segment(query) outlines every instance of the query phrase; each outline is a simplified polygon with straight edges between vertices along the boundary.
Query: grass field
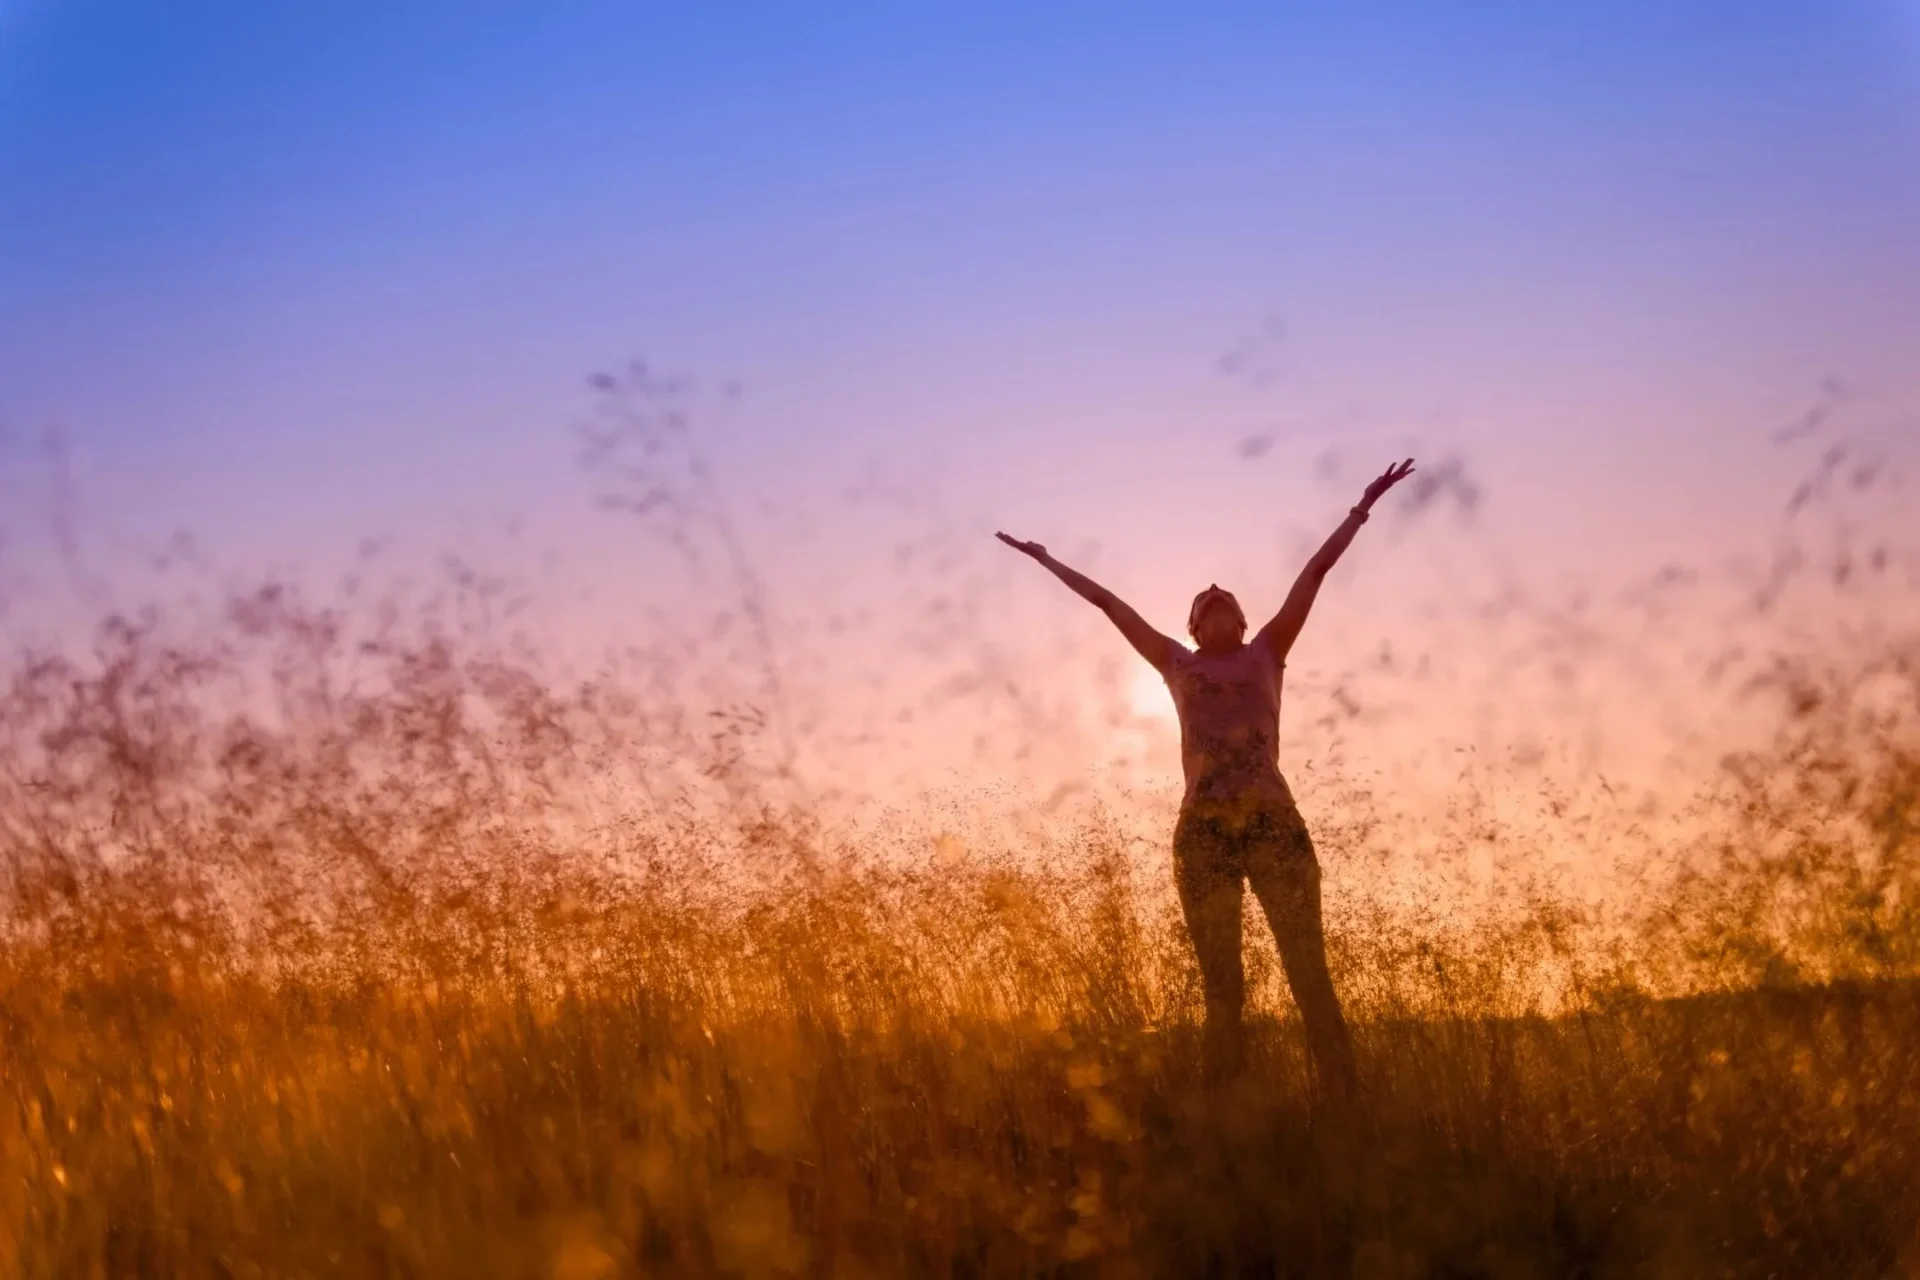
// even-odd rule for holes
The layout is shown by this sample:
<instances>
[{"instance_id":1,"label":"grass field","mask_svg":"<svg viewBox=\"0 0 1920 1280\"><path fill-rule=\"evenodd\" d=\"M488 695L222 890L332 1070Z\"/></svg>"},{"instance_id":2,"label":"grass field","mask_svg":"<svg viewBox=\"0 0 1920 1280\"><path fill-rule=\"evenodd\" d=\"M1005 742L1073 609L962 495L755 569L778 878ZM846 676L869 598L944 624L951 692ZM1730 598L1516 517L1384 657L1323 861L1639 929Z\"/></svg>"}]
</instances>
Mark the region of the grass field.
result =
<instances>
[{"instance_id":1,"label":"grass field","mask_svg":"<svg viewBox=\"0 0 1920 1280\"><path fill-rule=\"evenodd\" d=\"M382 964L341 962L325 982L271 985L197 964L157 939L96 935L86 978L11 959L6 977L3 1221L19 1274L405 1274L418 1275L839 1274L1890 1275L1920 1267L1913 1203L1920 1190L1920 998L1911 987L1848 987L1621 1006L1554 1018L1363 1021L1359 1032L1369 1111L1353 1128L1313 1110L1299 1047L1285 1025L1264 1026L1248 1078L1219 1094L1203 1089L1190 1024L1155 1025L1099 954L1067 974L1007 976L1012 993L944 991L933 976L870 954L788 953L750 973L718 960L743 939L658 934L674 924L641 914L596 960L594 977L549 985L501 973L396 981ZM974 994L1032 1004L1021 1016L968 1010ZM793 903L770 927L806 933L815 904Z\"/></svg>"},{"instance_id":2,"label":"grass field","mask_svg":"<svg viewBox=\"0 0 1920 1280\"><path fill-rule=\"evenodd\" d=\"M892 860L824 847L805 823L732 789L726 811L585 828L555 817L566 774L617 749L605 690L560 695L508 663L431 638L377 651L378 679L343 685L325 675L339 630L271 593L234 612L230 648L183 648L132 622L108 627L88 661L23 660L0 707L0 846L7 900L0 990L0 1267L17 1276L544 1275L1920 1275L1920 993L1913 984L1920 769L1908 718L1861 715L1866 683L1920 706L1916 650L1887 644L1856 665L1802 670L1773 756L1741 765L1706 846L1678 852L1662 893L1600 924L1549 897L1505 921L1457 927L1359 899L1330 904L1336 979L1351 1006L1367 1093L1360 1116L1318 1111L1288 1005L1257 927L1253 1066L1237 1085L1209 1090L1199 1072L1196 975L1176 917L1097 823L1039 861L985 850ZM237 670L265 679L266 700L221 699Z\"/></svg>"}]
</instances>

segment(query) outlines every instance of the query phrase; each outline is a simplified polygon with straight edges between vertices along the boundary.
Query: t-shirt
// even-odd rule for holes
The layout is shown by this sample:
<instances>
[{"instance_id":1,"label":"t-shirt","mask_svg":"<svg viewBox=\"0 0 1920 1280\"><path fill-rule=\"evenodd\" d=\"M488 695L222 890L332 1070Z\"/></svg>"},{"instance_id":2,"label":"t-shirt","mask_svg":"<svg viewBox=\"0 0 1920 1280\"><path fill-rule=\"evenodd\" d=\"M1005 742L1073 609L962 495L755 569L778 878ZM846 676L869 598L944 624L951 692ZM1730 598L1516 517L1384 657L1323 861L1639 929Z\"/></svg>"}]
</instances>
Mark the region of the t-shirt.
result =
<instances>
[{"instance_id":1,"label":"t-shirt","mask_svg":"<svg viewBox=\"0 0 1920 1280\"><path fill-rule=\"evenodd\" d=\"M1284 666L1267 644L1256 641L1224 654L1208 655L1175 643L1173 656L1162 673L1172 694L1181 729L1183 769L1186 782L1185 806L1197 803L1242 803L1265 800L1291 805L1292 796L1278 769L1278 721Z\"/></svg>"}]
</instances>

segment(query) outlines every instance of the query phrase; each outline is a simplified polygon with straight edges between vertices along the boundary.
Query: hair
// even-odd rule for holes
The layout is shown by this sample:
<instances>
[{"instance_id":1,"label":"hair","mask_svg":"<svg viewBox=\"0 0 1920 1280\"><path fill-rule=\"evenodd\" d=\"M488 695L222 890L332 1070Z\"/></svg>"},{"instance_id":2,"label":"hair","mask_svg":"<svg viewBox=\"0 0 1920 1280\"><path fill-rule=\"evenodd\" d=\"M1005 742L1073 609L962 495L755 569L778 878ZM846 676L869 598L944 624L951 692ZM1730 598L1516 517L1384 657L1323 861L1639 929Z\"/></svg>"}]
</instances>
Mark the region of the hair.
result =
<instances>
[{"instance_id":1,"label":"hair","mask_svg":"<svg viewBox=\"0 0 1920 1280\"><path fill-rule=\"evenodd\" d=\"M1243 631L1247 625L1246 617L1239 603L1232 593L1221 588L1216 584L1212 584L1196 596L1190 609L1187 627L1188 634L1197 639L1196 630L1203 605L1211 598L1217 597L1223 599L1232 609Z\"/></svg>"}]
</instances>

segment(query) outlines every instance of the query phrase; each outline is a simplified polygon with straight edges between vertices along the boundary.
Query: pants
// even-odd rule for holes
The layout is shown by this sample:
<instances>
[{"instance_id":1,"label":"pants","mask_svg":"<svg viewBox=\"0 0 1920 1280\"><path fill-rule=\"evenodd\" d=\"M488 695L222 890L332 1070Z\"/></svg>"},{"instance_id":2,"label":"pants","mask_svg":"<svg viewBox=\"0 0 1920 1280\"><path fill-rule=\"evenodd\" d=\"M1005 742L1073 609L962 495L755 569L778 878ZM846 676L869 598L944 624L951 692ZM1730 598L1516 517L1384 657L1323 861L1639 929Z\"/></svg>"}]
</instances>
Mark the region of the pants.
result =
<instances>
[{"instance_id":1,"label":"pants","mask_svg":"<svg viewBox=\"0 0 1920 1280\"><path fill-rule=\"evenodd\" d=\"M1311 1060L1322 1092L1338 1101L1350 1100L1358 1086L1351 1039L1326 963L1318 863L1305 823L1295 808L1282 803L1241 815L1184 810L1174 830L1174 862L1179 896L1201 970L1206 1001L1205 1052L1209 1074L1216 1078L1238 1074L1243 1061L1242 1021L1245 983L1242 953L1243 883L1250 882L1270 924L1303 1026Z\"/></svg>"}]
</instances>

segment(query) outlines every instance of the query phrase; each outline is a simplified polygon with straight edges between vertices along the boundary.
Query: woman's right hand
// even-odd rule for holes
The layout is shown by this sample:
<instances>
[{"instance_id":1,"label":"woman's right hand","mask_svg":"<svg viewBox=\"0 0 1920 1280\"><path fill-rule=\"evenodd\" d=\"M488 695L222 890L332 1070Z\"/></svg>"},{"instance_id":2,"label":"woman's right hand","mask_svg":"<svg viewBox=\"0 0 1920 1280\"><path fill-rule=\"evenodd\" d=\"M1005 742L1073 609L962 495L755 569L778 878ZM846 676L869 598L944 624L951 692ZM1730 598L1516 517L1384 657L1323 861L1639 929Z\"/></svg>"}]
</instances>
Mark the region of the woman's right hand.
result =
<instances>
[{"instance_id":1,"label":"woman's right hand","mask_svg":"<svg viewBox=\"0 0 1920 1280\"><path fill-rule=\"evenodd\" d=\"M1028 555L1038 561L1044 562L1047 557L1047 550L1043 545L1036 542L1018 540L1000 531L996 537L1009 546Z\"/></svg>"}]
</instances>

